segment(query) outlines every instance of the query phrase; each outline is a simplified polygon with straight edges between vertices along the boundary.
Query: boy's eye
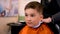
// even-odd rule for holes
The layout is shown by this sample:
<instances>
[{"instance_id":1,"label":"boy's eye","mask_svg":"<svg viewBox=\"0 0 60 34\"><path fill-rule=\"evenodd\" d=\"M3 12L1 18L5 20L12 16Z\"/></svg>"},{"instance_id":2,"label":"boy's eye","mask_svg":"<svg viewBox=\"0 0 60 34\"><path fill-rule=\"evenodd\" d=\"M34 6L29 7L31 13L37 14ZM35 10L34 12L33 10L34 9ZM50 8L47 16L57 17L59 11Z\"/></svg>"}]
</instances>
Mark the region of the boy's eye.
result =
<instances>
[{"instance_id":1,"label":"boy's eye","mask_svg":"<svg viewBox=\"0 0 60 34\"><path fill-rule=\"evenodd\" d=\"M26 13L25 16L28 16Z\"/></svg>"},{"instance_id":2,"label":"boy's eye","mask_svg":"<svg viewBox=\"0 0 60 34\"><path fill-rule=\"evenodd\" d=\"M31 17L32 17L36 16L32 14Z\"/></svg>"}]
</instances>

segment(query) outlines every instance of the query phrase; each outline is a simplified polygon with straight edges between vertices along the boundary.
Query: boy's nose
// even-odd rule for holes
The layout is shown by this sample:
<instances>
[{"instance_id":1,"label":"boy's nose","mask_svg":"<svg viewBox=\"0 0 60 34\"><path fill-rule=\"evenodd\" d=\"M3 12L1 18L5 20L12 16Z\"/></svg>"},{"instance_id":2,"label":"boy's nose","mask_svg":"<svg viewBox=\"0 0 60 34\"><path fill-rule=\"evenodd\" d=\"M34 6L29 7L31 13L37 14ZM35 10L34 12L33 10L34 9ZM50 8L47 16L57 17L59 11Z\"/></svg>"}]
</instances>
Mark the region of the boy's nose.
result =
<instances>
[{"instance_id":1,"label":"boy's nose","mask_svg":"<svg viewBox=\"0 0 60 34\"><path fill-rule=\"evenodd\" d=\"M30 21L31 21L31 17L28 17L27 20Z\"/></svg>"}]
</instances>

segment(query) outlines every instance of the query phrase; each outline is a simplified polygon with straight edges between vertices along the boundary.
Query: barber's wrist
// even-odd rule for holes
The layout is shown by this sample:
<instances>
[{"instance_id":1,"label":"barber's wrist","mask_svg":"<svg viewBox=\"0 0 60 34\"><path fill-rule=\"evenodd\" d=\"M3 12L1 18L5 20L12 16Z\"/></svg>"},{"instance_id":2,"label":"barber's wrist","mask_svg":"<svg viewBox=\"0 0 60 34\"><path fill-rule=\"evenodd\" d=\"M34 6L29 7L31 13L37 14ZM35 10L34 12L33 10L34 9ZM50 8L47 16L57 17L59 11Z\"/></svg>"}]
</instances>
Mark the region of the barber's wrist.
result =
<instances>
[{"instance_id":1,"label":"barber's wrist","mask_svg":"<svg viewBox=\"0 0 60 34\"><path fill-rule=\"evenodd\" d=\"M55 18L51 17L51 22L54 23L54 19Z\"/></svg>"},{"instance_id":2,"label":"barber's wrist","mask_svg":"<svg viewBox=\"0 0 60 34\"><path fill-rule=\"evenodd\" d=\"M50 16L49 18L50 22L52 22L52 18Z\"/></svg>"}]
</instances>

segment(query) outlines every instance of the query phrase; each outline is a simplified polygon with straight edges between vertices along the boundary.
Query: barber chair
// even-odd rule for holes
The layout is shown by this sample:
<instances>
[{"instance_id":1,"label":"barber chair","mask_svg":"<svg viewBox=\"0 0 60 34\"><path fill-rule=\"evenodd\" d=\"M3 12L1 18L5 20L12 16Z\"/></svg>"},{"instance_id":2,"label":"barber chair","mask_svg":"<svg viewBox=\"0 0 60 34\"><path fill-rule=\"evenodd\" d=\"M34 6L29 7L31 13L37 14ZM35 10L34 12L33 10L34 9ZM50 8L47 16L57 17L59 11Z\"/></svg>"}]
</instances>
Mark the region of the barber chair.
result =
<instances>
[{"instance_id":1,"label":"barber chair","mask_svg":"<svg viewBox=\"0 0 60 34\"><path fill-rule=\"evenodd\" d=\"M18 34L21 29L25 26L25 22L22 22L18 23L10 23L6 24L10 27L11 33L12 34Z\"/></svg>"}]
</instances>

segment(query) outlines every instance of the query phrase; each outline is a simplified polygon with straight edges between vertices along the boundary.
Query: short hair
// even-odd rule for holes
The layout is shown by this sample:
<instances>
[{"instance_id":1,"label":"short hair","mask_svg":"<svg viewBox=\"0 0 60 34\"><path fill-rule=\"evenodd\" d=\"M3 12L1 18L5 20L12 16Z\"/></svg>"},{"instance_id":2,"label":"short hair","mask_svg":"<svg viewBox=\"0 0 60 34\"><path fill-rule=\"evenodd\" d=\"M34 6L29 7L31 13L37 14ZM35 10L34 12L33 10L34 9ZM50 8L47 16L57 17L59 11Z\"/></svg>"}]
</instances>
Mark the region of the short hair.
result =
<instances>
[{"instance_id":1,"label":"short hair","mask_svg":"<svg viewBox=\"0 0 60 34\"><path fill-rule=\"evenodd\" d=\"M43 13L43 7L40 3L36 1L31 1L33 2L30 2L26 5L24 10L29 9L29 8L36 9L39 13Z\"/></svg>"}]
</instances>

